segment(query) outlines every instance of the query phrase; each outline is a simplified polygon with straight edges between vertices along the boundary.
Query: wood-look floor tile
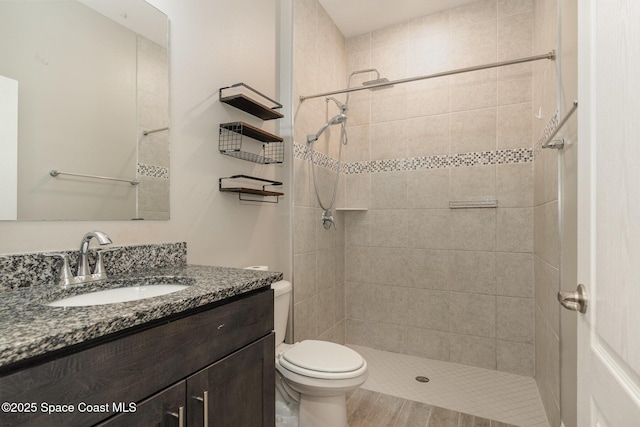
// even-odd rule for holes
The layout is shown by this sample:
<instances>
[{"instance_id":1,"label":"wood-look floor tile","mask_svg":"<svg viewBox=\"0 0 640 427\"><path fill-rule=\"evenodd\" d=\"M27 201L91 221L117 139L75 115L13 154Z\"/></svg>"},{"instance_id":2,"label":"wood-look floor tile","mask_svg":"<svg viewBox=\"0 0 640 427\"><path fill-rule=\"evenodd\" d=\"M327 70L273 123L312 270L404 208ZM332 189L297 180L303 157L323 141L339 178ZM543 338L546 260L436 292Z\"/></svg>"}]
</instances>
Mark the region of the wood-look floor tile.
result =
<instances>
[{"instance_id":1,"label":"wood-look floor tile","mask_svg":"<svg viewBox=\"0 0 640 427\"><path fill-rule=\"evenodd\" d=\"M491 421L487 419L467 414L460 414L459 427L491 427Z\"/></svg>"},{"instance_id":2,"label":"wood-look floor tile","mask_svg":"<svg viewBox=\"0 0 640 427\"><path fill-rule=\"evenodd\" d=\"M483 418L421 403L360 388L348 395L347 402L347 414L349 427L517 427L512 425L490 420Z\"/></svg>"},{"instance_id":3,"label":"wood-look floor tile","mask_svg":"<svg viewBox=\"0 0 640 427\"><path fill-rule=\"evenodd\" d=\"M394 426L395 427L426 427L432 407L429 405L419 402L405 400Z\"/></svg>"},{"instance_id":4,"label":"wood-look floor tile","mask_svg":"<svg viewBox=\"0 0 640 427\"><path fill-rule=\"evenodd\" d=\"M437 407L434 407L429 418L428 427L458 427L458 422L460 414L459 412Z\"/></svg>"}]
</instances>

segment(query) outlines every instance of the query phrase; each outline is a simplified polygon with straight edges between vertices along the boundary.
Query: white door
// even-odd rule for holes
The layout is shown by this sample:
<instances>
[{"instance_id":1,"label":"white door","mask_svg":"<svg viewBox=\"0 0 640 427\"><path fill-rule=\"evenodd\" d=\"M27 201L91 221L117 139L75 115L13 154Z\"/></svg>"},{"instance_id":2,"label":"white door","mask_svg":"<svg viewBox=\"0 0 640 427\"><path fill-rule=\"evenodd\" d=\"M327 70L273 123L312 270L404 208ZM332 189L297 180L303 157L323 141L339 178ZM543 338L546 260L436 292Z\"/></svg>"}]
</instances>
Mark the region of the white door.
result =
<instances>
[{"instance_id":1,"label":"white door","mask_svg":"<svg viewBox=\"0 0 640 427\"><path fill-rule=\"evenodd\" d=\"M578 426L608 426L613 427L640 426L640 0L579 0L579 59L578 220L578 280L586 286L589 302L587 313L578 315Z\"/></svg>"}]
</instances>

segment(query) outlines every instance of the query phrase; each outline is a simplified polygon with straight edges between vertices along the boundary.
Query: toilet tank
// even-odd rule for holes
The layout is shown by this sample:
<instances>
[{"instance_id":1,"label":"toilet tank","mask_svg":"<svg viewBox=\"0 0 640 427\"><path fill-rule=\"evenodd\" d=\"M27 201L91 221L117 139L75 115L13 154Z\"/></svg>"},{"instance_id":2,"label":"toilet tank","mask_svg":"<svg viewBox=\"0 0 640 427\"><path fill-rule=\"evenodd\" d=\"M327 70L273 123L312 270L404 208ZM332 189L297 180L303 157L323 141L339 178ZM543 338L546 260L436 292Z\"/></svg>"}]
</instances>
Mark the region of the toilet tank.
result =
<instances>
[{"instance_id":1,"label":"toilet tank","mask_svg":"<svg viewBox=\"0 0 640 427\"><path fill-rule=\"evenodd\" d=\"M282 280L274 283L270 286L274 291L274 319L276 338L275 347L284 342L286 332L289 309L292 291L292 286L290 282Z\"/></svg>"}]
</instances>

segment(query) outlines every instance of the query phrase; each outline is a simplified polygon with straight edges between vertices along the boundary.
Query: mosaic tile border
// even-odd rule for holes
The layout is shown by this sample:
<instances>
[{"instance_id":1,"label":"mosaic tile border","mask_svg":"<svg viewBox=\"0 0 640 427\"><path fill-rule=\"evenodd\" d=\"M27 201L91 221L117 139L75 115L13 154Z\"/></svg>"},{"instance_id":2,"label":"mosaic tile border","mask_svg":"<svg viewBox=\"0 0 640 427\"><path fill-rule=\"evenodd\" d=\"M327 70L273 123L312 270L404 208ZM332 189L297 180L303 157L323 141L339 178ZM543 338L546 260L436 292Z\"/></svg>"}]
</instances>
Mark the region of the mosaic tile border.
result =
<instances>
[{"instance_id":1,"label":"mosaic tile border","mask_svg":"<svg viewBox=\"0 0 640 427\"><path fill-rule=\"evenodd\" d=\"M428 156L342 163L339 171L346 174L372 173L432 169L486 165L529 163L533 162L533 149L529 148L512 149ZM316 165L338 172L338 164L337 160L316 151L314 157ZM303 160L310 160L311 156L308 147L294 143L294 157Z\"/></svg>"},{"instance_id":2,"label":"mosaic tile border","mask_svg":"<svg viewBox=\"0 0 640 427\"><path fill-rule=\"evenodd\" d=\"M153 165L138 163L137 167L137 171L138 175L151 177L158 178L169 179L169 168Z\"/></svg>"},{"instance_id":3,"label":"mosaic tile border","mask_svg":"<svg viewBox=\"0 0 640 427\"><path fill-rule=\"evenodd\" d=\"M559 113L556 109L554 113L547 123L544 128L535 144L534 159L538 157L542 150L542 145L557 128L559 121Z\"/></svg>"},{"instance_id":4,"label":"mosaic tile border","mask_svg":"<svg viewBox=\"0 0 640 427\"><path fill-rule=\"evenodd\" d=\"M187 261L187 246L185 241L176 243L169 243L110 247L104 254L105 269L109 275L121 274L167 267L185 265ZM0 281L0 292L25 287L54 285L57 281L58 273L61 266L61 261L55 258L43 256L43 253L26 253L24 254L14 254L0 255L0 271L2 275L2 281ZM79 251L62 250L57 252L68 254L72 271L75 270ZM95 249L91 249L90 254L90 264L92 268L95 261Z\"/></svg>"}]
</instances>

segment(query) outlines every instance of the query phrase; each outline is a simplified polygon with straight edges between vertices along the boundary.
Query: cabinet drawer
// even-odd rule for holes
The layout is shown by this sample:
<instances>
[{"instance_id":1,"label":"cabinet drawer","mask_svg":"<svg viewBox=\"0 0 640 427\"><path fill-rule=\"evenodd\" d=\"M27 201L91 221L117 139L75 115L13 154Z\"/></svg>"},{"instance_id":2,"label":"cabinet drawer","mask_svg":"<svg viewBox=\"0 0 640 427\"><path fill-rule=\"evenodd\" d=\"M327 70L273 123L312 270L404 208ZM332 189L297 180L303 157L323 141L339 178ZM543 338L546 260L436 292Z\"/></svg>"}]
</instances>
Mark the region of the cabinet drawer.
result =
<instances>
[{"instance_id":1,"label":"cabinet drawer","mask_svg":"<svg viewBox=\"0 0 640 427\"><path fill-rule=\"evenodd\" d=\"M40 411L24 414L12 414L0 413L0 426L28 425L39 426L88 426L111 416L114 412L80 412L77 405L81 402L91 404L110 404L114 402L139 402L158 391L181 380L230 353L270 333L273 329L273 291L266 290L229 303L101 344L0 378L0 401L19 402L43 402L74 405L76 411L50 415Z\"/></svg>"}]
</instances>

